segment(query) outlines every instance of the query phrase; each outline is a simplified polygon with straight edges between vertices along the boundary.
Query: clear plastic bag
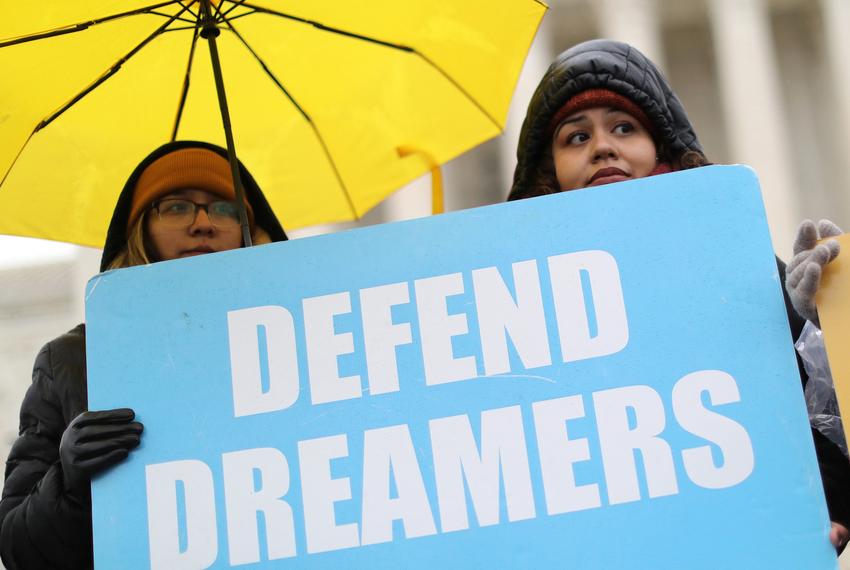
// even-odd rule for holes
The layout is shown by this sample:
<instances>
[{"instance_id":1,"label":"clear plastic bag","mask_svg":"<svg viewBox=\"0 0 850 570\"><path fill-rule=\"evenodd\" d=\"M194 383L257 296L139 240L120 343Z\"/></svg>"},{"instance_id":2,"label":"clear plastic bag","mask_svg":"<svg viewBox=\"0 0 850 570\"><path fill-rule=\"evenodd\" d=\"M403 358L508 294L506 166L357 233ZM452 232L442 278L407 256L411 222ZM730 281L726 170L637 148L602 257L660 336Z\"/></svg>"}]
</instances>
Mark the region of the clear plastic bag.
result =
<instances>
[{"instance_id":1,"label":"clear plastic bag","mask_svg":"<svg viewBox=\"0 0 850 570\"><path fill-rule=\"evenodd\" d=\"M817 429L825 436L839 446L845 456L848 456L848 449L839 412L838 405L821 330L811 322L807 321L795 346L802 360L806 372L809 378L805 390L805 396L811 425Z\"/></svg>"}]
</instances>

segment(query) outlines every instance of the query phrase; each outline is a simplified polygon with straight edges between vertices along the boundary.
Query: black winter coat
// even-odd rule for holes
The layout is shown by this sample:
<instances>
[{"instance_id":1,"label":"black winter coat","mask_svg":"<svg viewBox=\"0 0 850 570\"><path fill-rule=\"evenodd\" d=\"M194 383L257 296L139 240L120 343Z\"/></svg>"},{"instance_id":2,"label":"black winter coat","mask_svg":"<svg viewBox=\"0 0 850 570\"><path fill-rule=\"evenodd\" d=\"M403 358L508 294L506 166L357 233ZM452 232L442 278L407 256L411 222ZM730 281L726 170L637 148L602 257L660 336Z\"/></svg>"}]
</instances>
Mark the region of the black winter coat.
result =
<instances>
[{"instance_id":1,"label":"black winter coat","mask_svg":"<svg viewBox=\"0 0 850 570\"><path fill-rule=\"evenodd\" d=\"M639 51L624 43L607 40L594 40L579 44L560 54L548 69L532 97L520 134L514 180L508 199L513 200L536 196L548 191L552 184L541 184L542 161L551 159L547 152L551 145L548 127L553 116L570 98L588 89L606 89L625 96L641 108L655 128L655 143L660 156L678 168L688 161L683 158L698 158L706 162L699 141L683 106L658 68ZM850 463L837 446L813 428L813 436L831 520L850 527ZM777 259L792 337L796 341L806 321L794 311L784 287L785 263ZM804 387L808 379L798 355L798 366Z\"/></svg>"},{"instance_id":2,"label":"black winter coat","mask_svg":"<svg viewBox=\"0 0 850 570\"><path fill-rule=\"evenodd\" d=\"M79 503L64 492L62 467L59 458L59 444L65 428L75 417L87 409L85 342L84 324L79 326L47 344L36 357L32 383L26 394L21 408L19 436L13 445L6 462L6 475L0 507L0 540L3 563L9 570L46 568L79 569L92 567L92 530L90 497Z\"/></svg>"},{"instance_id":3,"label":"black winter coat","mask_svg":"<svg viewBox=\"0 0 850 570\"><path fill-rule=\"evenodd\" d=\"M35 362L32 383L25 396L20 412L20 431L7 459L4 485L0 502L0 557L8 570L58 569L81 570L93 567L91 502L90 495L79 501L65 493L59 449L62 434L70 422L87 408L87 385L85 339L85 326L81 325L48 343L39 353ZM193 147L207 148L226 157L226 151L214 145L189 141L178 141L159 148L140 163L128 180L118 200L108 232L100 269L104 271L126 243L125 229L131 206L132 191L142 170L155 159L178 148ZM243 185L257 222L268 234L272 241L284 241L286 235L250 173L240 163Z\"/></svg>"}]
</instances>

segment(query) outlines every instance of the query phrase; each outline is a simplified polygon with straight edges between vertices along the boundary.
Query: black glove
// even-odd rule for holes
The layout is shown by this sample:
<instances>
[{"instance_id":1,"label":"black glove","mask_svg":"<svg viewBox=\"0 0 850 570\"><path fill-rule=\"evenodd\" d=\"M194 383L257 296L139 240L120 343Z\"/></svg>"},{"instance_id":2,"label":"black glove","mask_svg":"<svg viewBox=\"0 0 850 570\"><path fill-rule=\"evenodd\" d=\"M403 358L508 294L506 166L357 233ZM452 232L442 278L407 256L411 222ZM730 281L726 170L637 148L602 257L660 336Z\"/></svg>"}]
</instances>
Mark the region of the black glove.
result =
<instances>
[{"instance_id":1,"label":"black glove","mask_svg":"<svg viewBox=\"0 0 850 570\"><path fill-rule=\"evenodd\" d=\"M62 466L65 490L76 498L88 495L90 479L93 475L123 460L129 455L129 451L139 445L143 427L141 423L133 421L135 415L132 409L123 408L111 410L82 412L70 423L63 433L59 448L59 454Z\"/></svg>"}]
</instances>

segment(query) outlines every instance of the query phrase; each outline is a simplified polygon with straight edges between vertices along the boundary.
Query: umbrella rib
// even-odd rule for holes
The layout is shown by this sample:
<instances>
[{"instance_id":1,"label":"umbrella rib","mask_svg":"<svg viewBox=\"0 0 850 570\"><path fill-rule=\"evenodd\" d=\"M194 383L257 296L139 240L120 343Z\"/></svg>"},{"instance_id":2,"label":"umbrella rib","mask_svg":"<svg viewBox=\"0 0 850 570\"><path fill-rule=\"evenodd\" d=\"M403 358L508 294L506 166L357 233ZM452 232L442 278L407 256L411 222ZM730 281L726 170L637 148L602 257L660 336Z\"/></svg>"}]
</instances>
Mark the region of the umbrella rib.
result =
<instances>
[{"instance_id":1,"label":"umbrella rib","mask_svg":"<svg viewBox=\"0 0 850 570\"><path fill-rule=\"evenodd\" d=\"M255 11L247 11L249 12L244 12L240 14L230 17L223 21L227 22L231 22L256 13Z\"/></svg>"},{"instance_id":2,"label":"umbrella rib","mask_svg":"<svg viewBox=\"0 0 850 570\"><path fill-rule=\"evenodd\" d=\"M226 20L229 14L234 10L240 7L244 4L245 0L236 0L238 1L230 0L226 0L231 2L233 5L226 10L226 11L221 14L222 20ZM236 17L242 17L241 16Z\"/></svg>"},{"instance_id":3,"label":"umbrella rib","mask_svg":"<svg viewBox=\"0 0 850 570\"><path fill-rule=\"evenodd\" d=\"M257 12L280 17L286 19L310 25L320 30L364 41L415 55L437 71L470 101L500 132L503 127L477 100L446 71L425 55L412 47L394 43L376 38L355 33L325 25L319 22L253 5L246 1L241 4Z\"/></svg>"},{"instance_id":4,"label":"umbrella rib","mask_svg":"<svg viewBox=\"0 0 850 570\"><path fill-rule=\"evenodd\" d=\"M35 128L34 133L43 129L104 82L119 71L124 64L146 45L162 32L186 10L185 5L183 9L154 31L114 64L98 78L69 101L52 114L41 121Z\"/></svg>"},{"instance_id":5,"label":"umbrella rib","mask_svg":"<svg viewBox=\"0 0 850 570\"><path fill-rule=\"evenodd\" d=\"M191 27L195 27L197 21L182 17L176 19L179 21L185 22L193 25ZM149 14L157 15L163 17L168 18L172 15L156 11L150 11Z\"/></svg>"},{"instance_id":6,"label":"umbrella rib","mask_svg":"<svg viewBox=\"0 0 850 570\"><path fill-rule=\"evenodd\" d=\"M213 16L214 19L219 22L222 21L221 18L222 14L221 9L223 2L219 2L215 7L215 10Z\"/></svg>"},{"instance_id":7,"label":"umbrella rib","mask_svg":"<svg viewBox=\"0 0 850 570\"><path fill-rule=\"evenodd\" d=\"M32 131L16 155L9 167L4 174L2 179L0 179L0 189L13 168L25 149L28 145L32 137L36 131Z\"/></svg>"},{"instance_id":8,"label":"umbrella rib","mask_svg":"<svg viewBox=\"0 0 850 570\"><path fill-rule=\"evenodd\" d=\"M257 61L265 73L298 111L310 126L319 142L346 199L349 208L354 218L360 218L349 191L334 160L329 148L313 120L299 104L272 71L265 62L228 20L224 21L228 27Z\"/></svg>"},{"instance_id":9,"label":"umbrella rib","mask_svg":"<svg viewBox=\"0 0 850 570\"><path fill-rule=\"evenodd\" d=\"M136 15L152 13L156 9L167 6L180 3L180 0L170 0L138 9L115 14L83 22L68 25L53 29L0 41L0 48L71 33L81 32L93 26L117 19Z\"/></svg>"},{"instance_id":10,"label":"umbrella rib","mask_svg":"<svg viewBox=\"0 0 850 570\"><path fill-rule=\"evenodd\" d=\"M195 17L197 21L201 20L200 12L193 11L190 6L194 3L194 0L190 0L188 4L183 0L178 0L181 5L186 10Z\"/></svg>"},{"instance_id":11,"label":"umbrella rib","mask_svg":"<svg viewBox=\"0 0 850 570\"><path fill-rule=\"evenodd\" d=\"M296 108L306 121L311 122L310 118L301 106L296 102L294 98L273 73L265 62L253 48L248 43L244 38L232 25L229 21L225 22L229 29L239 40L257 61L267 75L283 93Z\"/></svg>"},{"instance_id":12,"label":"umbrella rib","mask_svg":"<svg viewBox=\"0 0 850 570\"><path fill-rule=\"evenodd\" d=\"M279 17L304 24L310 25L320 30L380 45L401 51L410 52L415 52L414 48L363 35L337 28L331 27L316 21L303 18L290 14L285 13L254 5L244 1L241 5L252 9L256 12Z\"/></svg>"},{"instance_id":13,"label":"umbrella rib","mask_svg":"<svg viewBox=\"0 0 850 570\"><path fill-rule=\"evenodd\" d=\"M175 121L172 132L171 140L172 142L176 140L190 85L190 79L193 60L199 34L196 27L196 32L193 34L185 76L181 90L181 94L176 115Z\"/></svg>"},{"instance_id":14,"label":"umbrella rib","mask_svg":"<svg viewBox=\"0 0 850 570\"><path fill-rule=\"evenodd\" d=\"M474 106L496 126L499 131L501 131L503 127L477 100L446 71L434 62L424 54L414 49L413 53L424 61L436 70L470 101Z\"/></svg>"},{"instance_id":15,"label":"umbrella rib","mask_svg":"<svg viewBox=\"0 0 850 570\"><path fill-rule=\"evenodd\" d=\"M192 30L197 29L198 26L195 24L191 25L184 26L168 28L168 29L163 31L163 34L180 31Z\"/></svg>"}]
</instances>

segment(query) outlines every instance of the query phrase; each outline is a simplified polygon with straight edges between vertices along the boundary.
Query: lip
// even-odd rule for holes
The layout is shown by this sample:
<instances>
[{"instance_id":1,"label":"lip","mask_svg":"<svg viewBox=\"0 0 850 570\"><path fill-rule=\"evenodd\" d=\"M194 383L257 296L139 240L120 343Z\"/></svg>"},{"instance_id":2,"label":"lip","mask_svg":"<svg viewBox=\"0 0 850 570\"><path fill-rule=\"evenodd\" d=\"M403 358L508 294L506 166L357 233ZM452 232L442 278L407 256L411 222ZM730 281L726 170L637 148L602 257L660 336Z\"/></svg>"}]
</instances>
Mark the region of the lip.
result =
<instances>
[{"instance_id":1,"label":"lip","mask_svg":"<svg viewBox=\"0 0 850 570\"><path fill-rule=\"evenodd\" d=\"M216 250L208 246L200 246L187 250L181 251L181 257L188 257L206 254L215 252Z\"/></svg>"},{"instance_id":2,"label":"lip","mask_svg":"<svg viewBox=\"0 0 850 570\"><path fill-rule=\"evenodd\" d=\"M629 174L619 168L613 167L606 167L595 172L588 181L588 186L596 186L610 183L617 182L631 178Z\"/></svg>"}]
</instances>

